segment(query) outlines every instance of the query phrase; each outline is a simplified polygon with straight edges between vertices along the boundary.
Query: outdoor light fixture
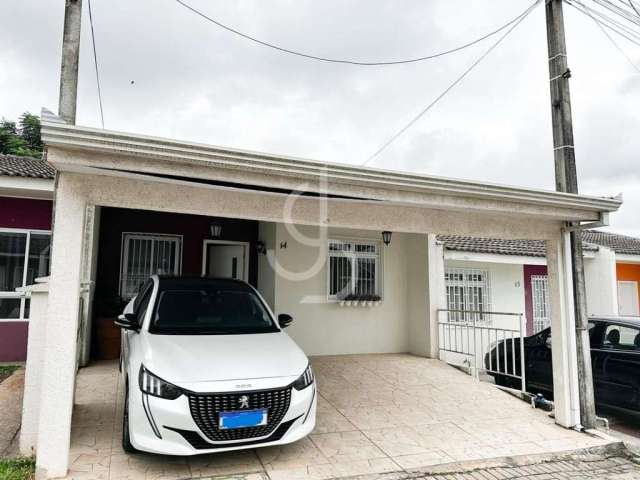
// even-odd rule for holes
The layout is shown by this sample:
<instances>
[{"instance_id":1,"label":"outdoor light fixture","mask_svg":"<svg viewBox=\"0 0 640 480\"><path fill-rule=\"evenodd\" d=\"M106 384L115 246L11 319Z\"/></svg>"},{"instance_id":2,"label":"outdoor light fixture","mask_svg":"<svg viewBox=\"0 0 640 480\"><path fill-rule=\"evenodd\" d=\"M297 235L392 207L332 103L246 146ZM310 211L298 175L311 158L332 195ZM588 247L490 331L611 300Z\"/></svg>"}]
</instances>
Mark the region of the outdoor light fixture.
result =
<instances>
[{"instance_id":1,"label":"outdoor light fixture","mask_svg":"<svg viewBox=\"0 0 640 480\"><path fill-rule=\"evenodd\" d=\"M260 240L258 240L256 244L256 249L258 254L262 254L265 255L267 250L266 247L265 242Z\"/></svg>"},{"instance_id":2,"label":"outdoor light fixture","mask_svg":"<svg viewBox=\"0 0 640 480\"><path fill-rule=\"evenodd\" d=\"M216 222L212 222L210 225L210 231L211 237L215 238L219 238L221 236L222 232L222 225Z\"/></svg>"},{"instance_id":3,"label":"outdoor light fixture","mask_svg":"<svg viewBox=\"0 0 640 480\"><path fill-rule=\"evenodd\" d=\"M391 241L392 232L390 231L383 231L382 234L383 241L385 245L389 245Z\"/></svg>"}]
</instances>

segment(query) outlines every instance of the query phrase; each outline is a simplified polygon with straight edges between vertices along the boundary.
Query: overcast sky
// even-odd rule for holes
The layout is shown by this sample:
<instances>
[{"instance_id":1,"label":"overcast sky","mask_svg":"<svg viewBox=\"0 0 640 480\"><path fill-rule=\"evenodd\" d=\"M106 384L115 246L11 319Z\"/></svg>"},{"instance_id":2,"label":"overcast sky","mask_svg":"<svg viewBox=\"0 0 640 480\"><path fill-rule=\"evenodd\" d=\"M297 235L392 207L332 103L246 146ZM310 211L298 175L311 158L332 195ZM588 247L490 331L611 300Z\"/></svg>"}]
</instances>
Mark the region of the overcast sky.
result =
<instances>
[{"instance_id":1,"label":"overcast sky","mask_svg":"<svg viewBox=\"0 0 640 480\"><path fill-rule=\"evenodd\" d=\"M434 98L492 44L491 39L462 52L431 61L398 66L368 67L321 63L287 55L253 44L211 25L171 0L92 0L101 78L106 128L359 165ZM540 6L457 87L370 165L378 167L549 189L554 188L544 8ZM224 23L268 41L321 56L374 60L421 56L455 47L497 28L526 9L531 0L326 0L320 1L188 0L191 4ZM613 218L610 230L640 236L640 76L589 18L565 5L578 170L581 193L605 195L624 194L625 204ZM56 112L64 0L1 0L0 5L0 116L15 120L23 110L38 113L43 106ZM85 0L77 124L100 127L87 7ZM618 40L629 57L640 67L640 47Z\"/></svg>"}]
</instances>

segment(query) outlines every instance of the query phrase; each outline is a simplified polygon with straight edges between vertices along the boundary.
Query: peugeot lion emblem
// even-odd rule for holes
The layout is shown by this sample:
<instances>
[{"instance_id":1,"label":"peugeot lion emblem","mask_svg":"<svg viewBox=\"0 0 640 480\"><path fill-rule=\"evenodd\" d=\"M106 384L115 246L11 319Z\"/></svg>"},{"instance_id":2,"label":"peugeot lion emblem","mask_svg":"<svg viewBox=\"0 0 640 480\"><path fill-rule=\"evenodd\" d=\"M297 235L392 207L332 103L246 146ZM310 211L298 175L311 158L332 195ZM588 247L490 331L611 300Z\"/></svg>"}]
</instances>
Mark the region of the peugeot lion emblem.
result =
<instances>
[{"instance_id":1,"label":"peugeot lion emblem","mask_svg":"<svg viewBox=\"0 0 640 480\"><path fill-rule=\"evenodd\" d=\"M238 400L239 404L239 408L249 408L249 397L245 395L242 395Z\"/></svg>"}]
</instances>

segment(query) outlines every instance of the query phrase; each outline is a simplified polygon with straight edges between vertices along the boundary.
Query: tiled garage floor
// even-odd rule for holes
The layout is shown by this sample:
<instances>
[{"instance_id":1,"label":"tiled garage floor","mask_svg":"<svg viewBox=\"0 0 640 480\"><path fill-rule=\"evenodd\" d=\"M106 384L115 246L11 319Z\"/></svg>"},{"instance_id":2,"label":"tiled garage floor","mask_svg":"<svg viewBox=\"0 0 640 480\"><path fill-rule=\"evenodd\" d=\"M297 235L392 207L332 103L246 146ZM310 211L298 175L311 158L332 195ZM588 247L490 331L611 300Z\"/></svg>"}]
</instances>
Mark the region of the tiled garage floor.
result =
<instances>
[{"instance_id":1,"label":"tiled garage floor","mask_svg":"<svg viewBox=\"0 0 640 480\"><path fill-rule=\"evenodd\" d=\"M605 441L559 427L541 411L531 409L527 404L487 384L481 383L439 361L400 354L319 357L312 359L320 391L317 428L311 436L291 445L192 457L167 457L143 454L127 455L120 448L121 422L121 404L116 363L102 363L80 370L73 421L70 479L183 479L242 473L257 473L256 478L269 478L273 480L323 479L362 474L407 470L443 463L559 451L602 445Z\"/></svg>"}]
</instances>

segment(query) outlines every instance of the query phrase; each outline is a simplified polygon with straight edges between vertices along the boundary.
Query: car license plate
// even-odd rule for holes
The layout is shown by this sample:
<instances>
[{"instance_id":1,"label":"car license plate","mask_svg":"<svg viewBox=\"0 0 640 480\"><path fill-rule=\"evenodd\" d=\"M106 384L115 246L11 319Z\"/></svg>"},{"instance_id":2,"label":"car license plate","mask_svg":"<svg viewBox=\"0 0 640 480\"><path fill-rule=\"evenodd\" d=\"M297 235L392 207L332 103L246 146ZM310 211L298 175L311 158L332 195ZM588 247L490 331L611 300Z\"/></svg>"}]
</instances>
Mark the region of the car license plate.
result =
<instances>
[{"instance_id":1,"label":"car license plate","mask_svg":"<svg viewBox=\"0 0 640 480\"><path fill-rule=\"evenodd\" d=\"M252 410L219 412L219 429L222 430L261 426L267 424L267 409L256 409Z\"/></svg>"}]
</instances>

